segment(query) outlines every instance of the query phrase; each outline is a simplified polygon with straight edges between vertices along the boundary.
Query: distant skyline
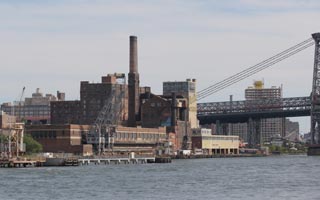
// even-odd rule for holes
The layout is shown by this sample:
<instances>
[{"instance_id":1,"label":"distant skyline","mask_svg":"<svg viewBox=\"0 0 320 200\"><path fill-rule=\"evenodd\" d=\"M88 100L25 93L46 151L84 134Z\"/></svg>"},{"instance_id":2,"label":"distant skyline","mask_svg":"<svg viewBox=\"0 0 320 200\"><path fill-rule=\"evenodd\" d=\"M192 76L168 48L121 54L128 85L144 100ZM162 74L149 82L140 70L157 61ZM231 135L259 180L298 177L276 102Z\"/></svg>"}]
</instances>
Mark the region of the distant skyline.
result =
<instances>
[{"instance_id":1,"label":"distant skyline","mask_svg":"<svg viewBox=\"0 0 320 200\"><path fill-rule=\"evenodd\" d=\"M68 100L79 99L80 81L100 82L100 77L109 73L119 72L128 73L129 63L129 35L136 35L138 39L138 49L140 81L142 86L151 86L154 93L162 94L162 81L180 81L189 78L197 78L197 91L202 89L257 63L310 37L312 33L319 32L320 28L315 19L320 19L320 2L315 0L306 0L260 1L256 0L196 1L187 0L175 1L164 0L160 1L112 1L58 0L54 1L32 0L27 1L19 0L14 1L0 0L0 68L1 72L0 91L0 103L17 100L24 86L26 87L26 98L38 88L43 92L55 94L57 90L65 92ZM231 93L236 101L244 99L244 90L256 80L264 79L266 87L283 85L283 97L308 96L311 92L314 46L297 55L209 97L202 101L227 101ZM299 120L302 133L309 131L309 118L294 118L293 121Z\"/></svg>"}]
</instances>

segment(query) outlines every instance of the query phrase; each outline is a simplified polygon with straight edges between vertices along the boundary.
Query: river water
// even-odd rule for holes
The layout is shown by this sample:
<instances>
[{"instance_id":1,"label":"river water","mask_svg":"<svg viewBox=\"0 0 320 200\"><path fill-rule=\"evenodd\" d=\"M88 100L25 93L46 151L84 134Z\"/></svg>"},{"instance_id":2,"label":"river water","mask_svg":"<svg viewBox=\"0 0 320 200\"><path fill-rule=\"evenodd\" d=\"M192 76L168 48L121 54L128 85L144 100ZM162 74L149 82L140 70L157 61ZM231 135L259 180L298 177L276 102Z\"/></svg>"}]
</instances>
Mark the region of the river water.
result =
<instances>
[{"instance_id":1,"label":"river water","mask_svg":"<svg viewBox=\"0 0 320 200\"><path fill-rule=\"evenodd\" d=\"M181 160L175 160L169 164L96 165L73 167L64 167L0 169L0 200L23 199L135 199L180 199L187 200L200 199L227 199L244 200L283 199L287 200L292 199L304 200L309 199L320 200L320 157L315 157L286 155L282 156L259 157L253 158L224 158Z\"/></svg>"}]
</instances>

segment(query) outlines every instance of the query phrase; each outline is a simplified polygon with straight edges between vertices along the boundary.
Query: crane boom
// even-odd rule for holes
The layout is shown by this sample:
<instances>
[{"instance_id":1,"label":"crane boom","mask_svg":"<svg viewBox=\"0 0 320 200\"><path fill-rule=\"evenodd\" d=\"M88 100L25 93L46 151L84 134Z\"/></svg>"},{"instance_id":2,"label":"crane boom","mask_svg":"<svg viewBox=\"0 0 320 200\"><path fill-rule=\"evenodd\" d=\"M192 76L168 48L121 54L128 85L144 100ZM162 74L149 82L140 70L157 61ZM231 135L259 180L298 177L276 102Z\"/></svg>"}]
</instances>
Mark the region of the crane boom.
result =
<instances>
[{"instance_id":1,"label":"crane boom","mask_svg":"<svg viewBox=\"0 0 320 200\"><path fill-rule=\"evenodd\" d=\"M21 93L18 104L18 116L17 121L20 122L21 120L21 105L22 99L24 95L25 90L25 86L24 86Z\"/></svg>"}]
</instances>

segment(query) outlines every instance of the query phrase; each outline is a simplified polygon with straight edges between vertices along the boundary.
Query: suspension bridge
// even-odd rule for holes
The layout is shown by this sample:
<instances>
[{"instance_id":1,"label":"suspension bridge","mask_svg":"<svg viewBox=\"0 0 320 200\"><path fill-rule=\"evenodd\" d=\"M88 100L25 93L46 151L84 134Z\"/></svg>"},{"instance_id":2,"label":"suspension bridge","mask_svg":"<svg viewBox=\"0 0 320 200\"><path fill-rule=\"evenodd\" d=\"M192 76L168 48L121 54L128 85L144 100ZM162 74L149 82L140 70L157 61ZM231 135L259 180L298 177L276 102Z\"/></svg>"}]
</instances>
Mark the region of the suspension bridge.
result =
<instances>
[{"instance_id":1,"label":"suspension bridge","mask_svg":"<svg viewBox=\"0 0 320 200\"><path fill-rule=\"evenodd\" d=\"M288 117L311 116L311 144L320 146L320 33L313 33L312 37L297 44L259 63L248 68L225 79L198 92L197 95L197 100L203 99L211 95L255 74L276 64L312 46L316 47L315 48L312 85L310 96L289 98L267 99L240 101L212 102L204 103L198 103L198 109L197 114L200 124L209 124L213 123L217 124L224 123L232 123L245 122L249 123L249 127L253 127L249 131L250 138L257 138L259 127L254 127L253 123L257 125L259 120L266 118ZM254 143L258 143L256 139Z\"/></svg>"}]
</instances>

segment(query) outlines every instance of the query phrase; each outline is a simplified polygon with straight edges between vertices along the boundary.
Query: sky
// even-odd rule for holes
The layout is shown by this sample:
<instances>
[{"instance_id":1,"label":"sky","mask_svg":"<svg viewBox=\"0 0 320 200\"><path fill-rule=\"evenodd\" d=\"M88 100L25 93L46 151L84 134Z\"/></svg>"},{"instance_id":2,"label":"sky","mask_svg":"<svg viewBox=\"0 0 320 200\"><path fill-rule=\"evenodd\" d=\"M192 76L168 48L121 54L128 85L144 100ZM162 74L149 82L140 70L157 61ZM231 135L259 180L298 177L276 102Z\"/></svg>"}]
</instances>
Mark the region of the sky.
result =
<instances>
[{"instance_id":1,"label":"sky","mask_svg":"<svg viewBox=\"0 0 320 200\"><path fill-rule=\"evenodd\" d=\"M26 88L25 97L29 97L39 87L43 93L56 94L57 90L65 92L68 100L79 99L80 81L100 82L101 76L116 72L128 73L129 63L129 35L138 36L138 60L141 86L151 86L153 93L162 94L162 81L182 81L188 78L197 78L197 90L203 89L311 37L312 33L320 31L319 23L315 21L320 18L320 0L224 0L201 0L197 1L185 0L144 0L117 0L113 1L91 0L57 0L53 1L37 0L0 0L0 103L18 100L24 86ZM309 96L311 91L314 47L310 47L302 52L203 100L201 102L227 101L232 94L234 100L244 100L244 90L256 80L264 80L266 87L283 86L283 97ZM300 122L301 132L307 132L310 128L310 119L305 117L291 119Z\"/></svg>"}]
</instances>

